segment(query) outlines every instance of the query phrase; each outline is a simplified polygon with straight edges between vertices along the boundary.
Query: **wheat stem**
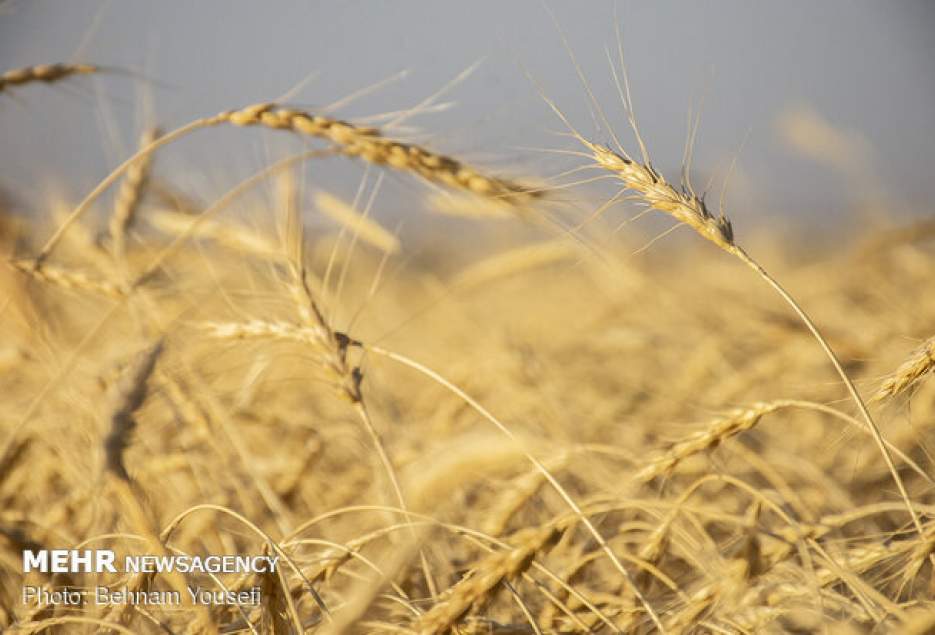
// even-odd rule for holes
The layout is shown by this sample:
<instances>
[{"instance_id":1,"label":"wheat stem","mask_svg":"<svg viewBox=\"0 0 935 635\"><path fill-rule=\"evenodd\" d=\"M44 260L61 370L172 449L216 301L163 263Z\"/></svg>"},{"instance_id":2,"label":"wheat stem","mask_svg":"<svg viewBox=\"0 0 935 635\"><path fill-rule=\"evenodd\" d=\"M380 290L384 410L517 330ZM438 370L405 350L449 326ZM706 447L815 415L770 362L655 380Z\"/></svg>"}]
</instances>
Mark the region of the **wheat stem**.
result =
<instances>
[{"instance_id":1,"label":"wheat stem","mask_svg":"<svg viewBox=\"0 0 935 635\"><path fill-rule=\"evenodd\" d=\"M882 434L849 376L845 371L833 350L810 318L784 287L738 245L734 244L727 250L749 267L774 289L793 310L818 342L848 390L883 457L911 517L913 524L920 535L924 535L923 527L893 460Z\"/></svg>"},{"instance_id":2,"label":"wheat stem","mask_svg":"<svg viewBox=\"0 0 935 635\"><path fill-rule=\"evenodd\" d=\"M595 527L567 491L549 471L544 464L527 451L522 450L525 457L538 469L553 488L581 521L614 566L621 574L633 590L634 594L661 633L666 631L658 615L635 584L633 578ZM366 345L365 350L381 355L410 368L428 377L460 398L513 442L519 444L519 439L490 412L459 387L435 371L420 363L405 356L378 346Z\"/></svg>"},{"instance_id":3,"label":"wheat stem","mask_svg":"<svg viewBox=\"0 0 935 635\"><path fill-rule=\"evenodd\" d=\"M140 149L116 168L96 186L66 218L41 249L35 260L36 269L40 267L70 226L87 211L91 204L124 173L155 150L199 129L227 123L238 126L257 126L295 132L327 141L346 155L360 158L367 162L417 174L427 180L451 187L500 200L527 203L539 194L508 180L485 175L456 159L431 151L420 146L382 137L377 129L360 127L347 122L280 107L276 104L262 103L196 120L180 127Z\"/></svg>"}]
</instances>

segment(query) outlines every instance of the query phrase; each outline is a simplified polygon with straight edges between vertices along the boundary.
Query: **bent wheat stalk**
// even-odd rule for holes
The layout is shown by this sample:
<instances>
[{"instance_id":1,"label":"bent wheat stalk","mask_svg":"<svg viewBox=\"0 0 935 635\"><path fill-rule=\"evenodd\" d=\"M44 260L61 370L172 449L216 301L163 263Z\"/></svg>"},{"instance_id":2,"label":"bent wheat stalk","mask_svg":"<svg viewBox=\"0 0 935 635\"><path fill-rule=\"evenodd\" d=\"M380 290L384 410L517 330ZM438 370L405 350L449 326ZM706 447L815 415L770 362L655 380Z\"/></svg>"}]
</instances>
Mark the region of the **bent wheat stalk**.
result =
<instances>
[{"instance_id":1,"label":"bent wheat stalk","mask_svg":"<svg viewBox=\"0 0 935 635\"><path fill-rule=\"evenodd\" d=\"M283 236L287 257L287 265L291 278L289 287L305 332L309 333L322 352L320 360L333 379L338 393L351 404L372 442L403 515L403 522L410 523L407 504L394 465L374 424L364 399L361 387L363 376L360 368L348 359L348 348L358 343L343 333L333 329L309 285L306 264L304 230L297 206L291 205L284 210ZM425 553L420 549L419 554L425 582L433 598L436 594L436 587ZM416 533L412 528L411 533L413 543L419 542Z\"/></svg>"},{"instance_id":2,"label":"bent wheat stalk","mask_svg":"<svg viewBox=\"0 0 935 635\"><path fill-rule=\"evenodd\" d=\"M862 398L827 341L804 310L779 282L774 278L736 242L731 222L722 210L717 217L709 211L703 198L697 195L690 181L690 151L694 140L695 128L690 130L683 166L681 187L677 188L668 183L652 166L646 145L637 127L619 32L617 32L621 72L619 76L612 61L611 67L619 95L640 150L641 162L628 154L614 135L618 153L604 145L592 143L580 134L551 100L544 97L545 101L568 128L572 136L584 146L597 167L613 174L649 208L667 213L746 265L778 293L783 300L790 306L818 343L845 385L867 426L892 476L917 532L924 535L923 527L893 460L883 436ZM606 124L610 126L598 104L598 111ZM931 560L935 567L935 555Z\"/></svg>"},{"instance_id":3,"label":"bent wheat stalk","mask_svg":"<svg viewBox=\"0 0 935 635\"><path fill-rule=\"evenodd\" d=\"M614 173L626 188L636 193L649 208L667 213L746 265L777 292L793 310L817 341L845 385L868 427L883 457L918 532L923 534L923 528L893 461L882 434L853 383L830 346L811 319L789 293L735 241L731 222L723 213L718 216L711 214L701 197L697 196L688 183L677 189L671 185L648 163L642 163L625 154L620 154L603 145L594 144L573 132L584 146L589 149L597 166Z\"/></svg>"},{"instance_id":4,"label":"bent wheat stalk","mask_svg":"<svg viewBox=\"0 0 935 635\"><path fill-rule=\"evenodd\" d=\"M258 126L273 129L290 131L328 141L341 153L374 164L414 173L430 182L519 205L527 204L541 193L508 180L487 175L457 159L431 151L421 146L383 137L378 129L359 126L340 120L281 107L272 103L260 103L238 110L226 111L213 116L198 119L172 131L140 149L116 168L89 193L59 226L40 251L35 260L36 269L40 267L70 226L88 210L94 201L126 172L157 149L199 129L228 124L239 126Z\"/></svg>"},{"instance_id":5,"label":"bent wheat stalk","mask_svg":"<svg viewBox=\"0 0 935 635\"><path fill-rule=\"evenodd\" d=\"M542 462L526 450L522 450L525 457L541 474L577 517L628 584L636 597L660 632L665 632L665 628L653 607L635 584L633 578L578 504ZM483 418L493 425L513 443L520 444L519 439L512 431L465 391L435 371L421 363L406 356L375 345L364 345L364 350L380 355L412 369L424 375L461 399Z\"/></svg>"}]
</instances>

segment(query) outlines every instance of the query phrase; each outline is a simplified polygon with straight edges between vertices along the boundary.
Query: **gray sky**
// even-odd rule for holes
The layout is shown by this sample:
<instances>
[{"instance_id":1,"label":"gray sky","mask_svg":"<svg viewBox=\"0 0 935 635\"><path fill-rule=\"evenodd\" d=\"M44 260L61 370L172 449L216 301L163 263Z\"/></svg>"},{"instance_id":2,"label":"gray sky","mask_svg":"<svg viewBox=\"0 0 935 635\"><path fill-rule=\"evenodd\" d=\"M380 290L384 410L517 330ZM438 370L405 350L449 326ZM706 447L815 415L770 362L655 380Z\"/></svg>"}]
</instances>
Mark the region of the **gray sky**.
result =
<instances>
[{"instance_id":1,"label":"gray sky","mask_svg":"<svg viewBox=\"0 0 935 635\"><path fill-rule=\"evenodd\" d=\"M24 86L0 98L0 187L24 198L60 183L71 195L82 195L126 155L139 131L141 95L150 94L158 121L172 128L198 116L274 98L315 74L289 102L314 109L405 69L408 76L338 112L349 119L410 107L480 60L480 68L444 98L455 102L453 109L413 119L414 137L437 149L515 171L549 176L570 165L567 160L529 148L571 148L569 141L552 133L563 129L524 73L525 68L582 132L608 142L610 135L593 124L585 92L545 6L540 0L277 2L203 0L195 2L9 0L0 6L0 67L6 68L73 59L141 71L149 82L119 72L50 86ZM900 1L749 2L745 0L634 2L616 2L640 126L658 167L677 179L689 106L705 98L694 167L699 185L711 174L721 174L746 138L727 202L736 226L762 218L776 225L792 217L854 219L855 193L890 197L895 213L930 213L935 194L935 125L935 3L920 0ZM302 146L273 132L205 131L159 155L159 169L190 189L213 197L271 159ZM613 1L547 1L615 129L633 150L604 49L615 46ZM775 122L790 112L806 113L844 132L837 158L851 158L851 175L795 152L782 139ZM352 194L362 168L344 161L316 169L311 181L332 184L339 194ZM420 188L404 177L390 174L380 201L389 214Z\"/></svg>"}]
</instances>

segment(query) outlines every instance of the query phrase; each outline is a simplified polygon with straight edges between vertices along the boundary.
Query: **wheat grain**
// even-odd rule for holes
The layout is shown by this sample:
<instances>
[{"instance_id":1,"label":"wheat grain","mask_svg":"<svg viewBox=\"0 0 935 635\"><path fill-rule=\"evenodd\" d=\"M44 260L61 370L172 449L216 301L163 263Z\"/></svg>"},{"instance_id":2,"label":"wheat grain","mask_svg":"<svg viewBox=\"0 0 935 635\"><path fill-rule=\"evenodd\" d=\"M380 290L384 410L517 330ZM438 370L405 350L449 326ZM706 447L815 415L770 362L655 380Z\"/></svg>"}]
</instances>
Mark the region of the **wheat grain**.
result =
<instances>
[{"instance_id":1,"label":"wheat grain","mask_svg":"<svg viewBox=\"0 0 935 635\"><path fill-rule=\"evenodd\" d=\"M293 341L324 348L330 342L326 331L320 325L302 326L286 322L278 322L259 320L252 320L247 322L207 322L196 324L198 328L206 332L209 336L220 339L276 339Z\"/></svg>"},{"instance_id":2,"label":"wheat grain","mask_svg":"<svg viewBox=\"0 0 935 635\"><path fill-rule=\"evenodd\" d=\"M596 164L600 167L613 173L624 183L625 187L638 193L649 207L672 215L676 220L689 226L702 236L726 251L731 251L734 247L733 229L730 220L722 214L715 216L709 211L703 199L696 195L687 188L677 189L670 184L649 164L644 164L615 152L605 146L592 143L582 138L582 143L591 151Z\"/></svg>"}]
</instances>

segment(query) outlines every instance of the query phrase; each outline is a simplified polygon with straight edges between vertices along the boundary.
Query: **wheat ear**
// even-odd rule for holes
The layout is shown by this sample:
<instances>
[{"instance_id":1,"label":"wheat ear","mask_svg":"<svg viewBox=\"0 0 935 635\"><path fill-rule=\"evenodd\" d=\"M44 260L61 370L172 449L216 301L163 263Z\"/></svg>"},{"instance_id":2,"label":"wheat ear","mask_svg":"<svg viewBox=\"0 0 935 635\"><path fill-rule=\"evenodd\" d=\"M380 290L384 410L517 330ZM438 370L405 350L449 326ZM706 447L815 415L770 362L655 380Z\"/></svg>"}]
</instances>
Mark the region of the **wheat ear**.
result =
<instances>
[{"instance_id":1,"label":"wheat ear","mask_svg":"<svg viewBox=\"0 0 935 635\"><path fill-rule=\"evenodd\" d=\"M100 195L137 162L161 147L199 129L226 124L241 126L256 126L293 132L328 141L341 153L374 164L414 173L429 181L453 188L519 205L527 204L539 196L539 192L508 180L487 175L457 159L431 151L421 146L383 137L378 129L359 126L340 120L282 107L272 103L262 103L195 120L172 131L140 149L116 168L91 191L60 225L41 249L35 260L35 267L40 267L70 226L83 215Z\"/></svg>"},{"instance_id":2,"label":"wheat ear","mask_svg":"<svg viewBox=\"0 0 935 635\"><path fill-rule=\"evenodd\" d=\"M108 227L110 235L113 255L117 262L122 262L125 257L126 232L134 221L142 196L149 178L152 154L147 154L131 165L127 172L123 182L117 193L113 212L110 218ZM150 128L142 134L139 145L145 148L158 138L160 131L156 128Z\"/></svg>"},{"instance_id":3,"label":"wheat ear","mask_svg":"<svg viewBox=\"0 0 935 635\"><path fill-rule=\"evenodd\" d=\"M486 557L474 567L466 577L449 589L431 609L417 619L411 628L420 635L438 635L446 632L456 624L471 608L480 606L495 594L502 582L513 580L528 569L537 554L550 548L558 541L562 533L557 527L524 529L514 534L510 541L512 547L509 551L496 552Z\"/></svg>"},{"instance_id":4,"label":"wheat ear","mask_svg":"<svg viewBox=\"0 0 935 635\"><path fill-rule=\"evenodd\" d=\"M140 354L122 375L114 387L112 393L112 404L110 410L110 432L104 443L107 469L122 480L128 480L129 476L124 466L123 455L136 424L133 416L145 399L148 391L147 382L163 349L163 342L159 340Z\"/></svg>"},{"instance_id":5,"label":"wheat ear","mask_svg":"<svg viewBox=\"0 0 935 635\"><path fill-rule=\"evenodd\" d=\"M9 70L0 75L0 92L11 86L16 86L36 82L53 83L74 75L95 73L100 69L95 65L85 64L54 63L56 64L44 64Z\"/></svg>"},{"instance_id":6,"label":"wheat ear","mask_svg":"<svg viewBox=\"0 0 935 635\"><path fill-rule=\"evenodd\" d=\"M119 286L109 281L95 278L82 271L68 269L55 266L45 266L38 270L32 261L18 260L10 263L13 268L23 273L47 284L71 290L88 291L113 298L122 298L126 294Z\"/></svg>"},{"instance_id":7,"label":"wheat ear","mask_svg":"<svg viewBox=\"0 0 935 635\"><path fill-rule=\"evenodd\" d=\"M524 457L535 467L577 517L633 591L634 595L643 607L654 624L662 632L666 632L658 614L636 585L632 577L595 526L577 503L542 462L527 451L523 450ZM488 422L492 424L513 443L521 443L515 434L477 401L463 390L437 372L417 361L378 346L366 345L365 350L388 358L421 373L457 396Z\"/></svg>"},{"instance_id":8,"label":"wheat ear","mask_svg":"<svg viewBox=\"0 0 935 635\"><path fill-rule=\"evenodd\" d=\"M935 367L935 336L927 340L908 357L892 374L883 380L878 390L870 401L879 402L898 396L918 385L925 375L931 373Z\"/></svg>"},{"instance_id":9,"label":"wheat ear","mask_svg":"<svg viewBox=\"0 0 935 635\"><path fill-rule=\"evenodd\" d=\"M716 420L703 430L672 445L668 450L652 459L632 477L637 481L646 482L669 472L682 461L694 455L718 445L723 441L755 426L761 417L780 408L783 404L776 402L761 402L742 409L737 409L725 417Z\"/></svg>"},{"instance_id":10,"label":"wheat ear","mask_svg":"<svg viewBox=\"0 0 935 635\"><path fill-rule=\"evenodd\" d=\"M369 436L381 462L403 515L403 522L409 523L408 508L394 466L374 425L363 398L361 388L362 374L359 367L348 362L348 348L359 343L340 332L333 330L320 307L310 286L306 269L304 230L297 206L286 206L283 233L287 256L287 262L291 275L291 290L302 323L308 328L315 330L320 349L324 350L323 363L337 380L339 393L350 402ZM435 584L424 552L420 549L420 560L426 583L431 595L435 597ZM412 537L414 542L418 539L412 528Z\"/></svg>"}]
</instances>

